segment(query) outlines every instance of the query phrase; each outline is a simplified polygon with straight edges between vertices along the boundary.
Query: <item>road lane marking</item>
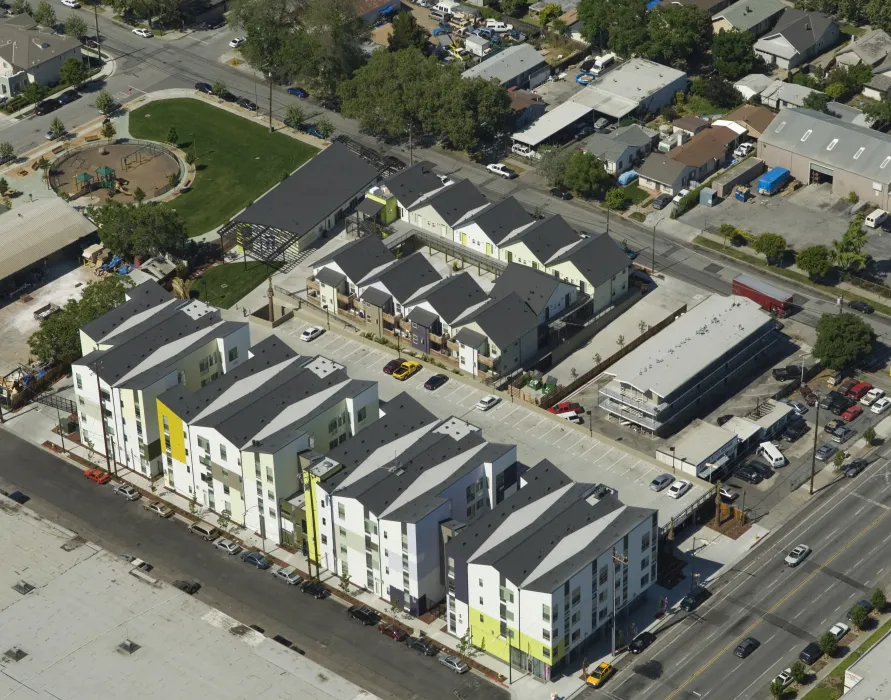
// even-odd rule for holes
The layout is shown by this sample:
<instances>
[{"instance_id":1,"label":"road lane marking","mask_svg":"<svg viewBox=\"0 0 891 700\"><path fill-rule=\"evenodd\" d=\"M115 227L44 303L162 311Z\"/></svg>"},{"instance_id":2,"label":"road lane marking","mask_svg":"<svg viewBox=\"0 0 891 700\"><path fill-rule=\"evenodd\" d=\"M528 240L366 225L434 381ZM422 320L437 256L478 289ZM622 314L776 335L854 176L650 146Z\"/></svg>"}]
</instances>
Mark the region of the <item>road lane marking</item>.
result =
<instances>
[{"instance_id":1,"label":"road lane marking","mask_svg":"<svg viewBox=\"0 0 891 700\"><path fill-rule=\"evenodd\" d=\"M887 510L891 509L891 506L884 504L867 497L853 491L851 495L852 495L863 500L870 504L874 505L883 509ZM862 511L866 506L860 509ZM861 511L857 511L858 514Z\"/></svg>"},{"instance_id":2,"label":"road lane marking","mask_svg":"<svg viewBox=\"0 0 891 700\"><path fill-rule=\"evenodd\" d=\"M775 667L782 664L783 660L782 659L777 661L766 669L751 683L738 695L737 695L735 700L737 700L742 697L745 696L750 688L757 683L768 673Z\"/></svg>"}]
</instances>

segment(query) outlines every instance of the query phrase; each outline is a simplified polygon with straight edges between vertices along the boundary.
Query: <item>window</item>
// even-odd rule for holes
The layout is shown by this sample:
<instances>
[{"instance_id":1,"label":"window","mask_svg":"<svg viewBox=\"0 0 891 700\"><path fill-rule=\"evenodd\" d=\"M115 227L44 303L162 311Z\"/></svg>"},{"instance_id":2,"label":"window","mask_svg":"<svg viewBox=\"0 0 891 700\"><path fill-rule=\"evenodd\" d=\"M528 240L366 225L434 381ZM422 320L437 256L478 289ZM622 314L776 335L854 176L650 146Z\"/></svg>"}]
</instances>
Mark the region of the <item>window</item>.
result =
<instances>
[{"instance_id":1,"label":"window","mask_svg":"<svg viewBox=\"0 0 891 700\"><path fill-rule=\"evenodd\" d=\"M237 347L229 350L228 354L228 358L229 362L234 362L238 357L238 349Z\"/></svg>"},{"instance_id":2,"label":"window","mask_svg":"<svg viewBox=\"0 0 891 700\"><path fill-rule=\"evenodd\" d=\"M360 409L359 410L357 414L357 421L360 422L364 421L367 415L367 409L364 407Z\"/></svg>"},{"instance_id":3,"label":"window","mask_svg":"<svg viewBox=\"0 0 891 700\"><path fill-rule=\"evenodd\" d=\"M571 624L574 626L578 624L580 620L580 612L576 611L578 612L573 613L571 620Z\"/></svg>"},{"instance_id":4,"label":"window","mask_svg":"<svg viewBox=\"0 0 891 700\"><path fill-rule=\"evenodd\" d=\"M77 374L75 374L76 383L77 389L82 390L83 388L82 379L81 375Z\"/></svg>"},{"instance_id":5,"label":"window","mask_svg":"<svg viewBox=\"0 0 891 700\"><path fill-rule=\"evenodd\" d=\"M649 565L649 557L644 557L641 562L641 570L645 570Z\"/></svg>"},{"instance_id":6,"label":"window","mask_svg":"<svg viewBox=\"0 0 891 700\"><path fill-rule=\"evenodd\" d=\"M479 620L481 623L484 622L484 615L481 613L480 612L479 619Z\"/></svg>"},{"instance_id":7,"label":"window","mask_svg":"<svg viewBox=\"0 0 891 700\"><path fill-rule=\"evenodd\" d=\"M227 454L225 445L221 444L220 444L219 448L220 458L221 460L226 461L227 459Z\"/></svg>"},{"instance_id":8,"label":"window","mask_svg":"<svg viewBox=\"0 0 891 700\"><path fill-rule=\"evenodd\" d=\"M576 630L574 631L573 631L571 636L571 640L573 643L577 642L580 638L581 631L580 630Z\"/></svg>"},{"instance_id":9,"label":"window","mask_svg":"<svg viewBox=\"0 0 891 700\"><path fill-rule=\"evenodd\" d=\"M275 518L276 516L276 512L275 508L271 507L268 510L269 515L271 518Z\"/></svg>"},{"instance_id":10,"label":"window","mask_svg":"<svg viewBox=\"0 0 891 700\"><path fill-rule=\"evenodd\" d=\"M482 605L484 604L483 597L479 597L479 604Z\"/></svg>"},{"instance_id":11,"label":"window","mask_svg":"<svg viewBox=\"0 0 891 700\"><path fill-rule=\"evenodd\" d=\"M551 622L551 609L549 605L542 605L542 618L544 621Z\"/></svg>"},{"instance_id":12,"label":"window","mask_svg":"<svg viewBox=\"0 0 891 700\"><path fill-rule=\"evenodd\" d=\"M605 602L607 597L607 591L605 590L601 590L598 599L599 602Z\"/></svg>"},{"instance_id":13,"label":"window","mask_svg":"<svg viewBox=\"0 0 891 700\"><path fill-rule=\"evenodd\" d=\"M581 590L579 586L573 590L571 600L571 605L574 607L579 604L581 595Z\"/></svg>"},{"instance_id":14,"label":"window","mask_svg":"<svg viewBox=\"0 0 891 700\"><path fill-rule=\"evenodd\" d=\"M650 535L649 531L643 534L641 538L641 551L648 549L650 544Z\"/></svg>"},{"instance_id":15,"label":"window","mask_svg":"<svg viewBox=\"0 0 891 700\"><path fill-rule=\"evenodd\" d=\"M608 580L608 568L609 567L605 566L600 569L599 576L599 585L605 584Z\"/></svg>"},{"instance_id":16,"label":"window","mask_svg":"<svg viewBox=\"0 0 891 700\"><path fill-rule=\"evenodd\" d=\"M269 490L267 490L267 498L270 500L274 500L275 497L273 491Z\"/></svg>"},{"instance_id":17,"label":"window","mask_svg":"<svg viewBox=\"0 0 891 700\"><path fill-rule=\"evenodd\" d=\"M342 520L346 519L345 518L345 508L344 504L340 503L338 505L338 518Z\"/></svg>"},{"instance_id":18,"label":"window","mask_svg":"<svg viewBox=\"0 0 891 700\"><path fill-rule=\"evenodd\" d=\"M209 452L209 442L204 438L198 436L197 443L200 448L206 452Z\"/></svg>"},{"instance_id":19,"label":"window","mask_svg":"<svg viewBox=\"0 0 891 700\"><path fill-rule=\"evenodd\" d=\"M273 472L271 468L267 467L265 471L266 471L266 480L270 482L274 482Z\"/></svg>"},{"instance_id":20,"label":"window","mask_svg":"<svg viewBox=\"0 0 891 700\"><path fill-rule=\"evenodd\" d=\"M200 372L203 374L209 372L209 361L206 357L205 359L200 360L199 365Z\"/></svg>"},{"instance_id":21,"label":"window","mask_svg":"<svg viewBox=\"0 0 891 700\"><path fill-rule=\"evenodd\" d=\"M230 495L230 488L228 485L224 484L223 487L224 494L228 495L229 493Z\"/></svg>"},{"instance_id":22,"label":"window","mask_svg":"<svg viewBox=\"0 0 891 700\"><path fill-rule=\"evenodd\" d=\"M551 650L547 647L543 647L542 650L542 656L549 659L551 654Z\"/></svg>"},{"instance_id":23,"label":"window","mask_svg":"<svg viewBox=\"0 0 891 700\"><path fill-rule=\"evenodd\" d=\"M335 439L329 442L329 449L333 449L337 447L338 443L338 439Z\"/></svg>"},{"instance_id":24,"label":"window","mask_svg":"<svg viewBox=\"0 0 891 700\"><path fill-rule=\"evenodd\" d=\"M481 587L483 587L484 583L482 578L479 578L478 581L478 585Z\"/></svg>"},{"instance_id":25,"label":"window","mask_svg":"<svg viewBox=\"0 0 891 700\"><path fill-rule=\"evenodd\" d=\"M329 433L333 433L336 432L337 428L337 419L333 419L329 422L328 427Z\"/></svg>"},{"instance_id":26,"label":"window","mask_svg":"<svg viewBox=\"0 0 891 700\"><path fill-rule=\"evenodd\" d=\"M642 588L647 586L649 582L649 574L645 574L641 579L640 585L641 587Z\"/></svg>"},{"instance_id":27,"label":"window","mask_svg":"<svg viewBox=\"0 0 891 700\"><path fill-rule=\"evenodd\" d=\"M542 638L547 641L550 641L551 638L549 629L543 629L542 632Z\"/></svg>"},{"instance_id":28,"label":"window","mask_svg":"<svg viewBox=\"0 0 891 700\"><path fill-rule=\"evenodd\" d=\"M324 534L322 534L320 539L322 544L327 545L327 536Z\"/></svg>"}]
</instances>

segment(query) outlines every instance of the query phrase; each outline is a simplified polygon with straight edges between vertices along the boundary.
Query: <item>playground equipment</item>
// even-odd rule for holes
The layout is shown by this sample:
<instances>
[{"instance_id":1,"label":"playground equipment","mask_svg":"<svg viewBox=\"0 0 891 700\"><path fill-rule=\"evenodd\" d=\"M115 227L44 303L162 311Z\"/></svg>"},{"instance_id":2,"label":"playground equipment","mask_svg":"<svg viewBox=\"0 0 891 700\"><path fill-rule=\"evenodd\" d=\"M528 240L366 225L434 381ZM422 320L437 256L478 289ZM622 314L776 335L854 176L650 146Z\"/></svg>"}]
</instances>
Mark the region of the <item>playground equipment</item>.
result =
<instances>
[{"instance_id":1,"label":"playground equipment","mask_svg":"<svg viewBox=\"0 0 891 700\"><path fill-rule=\"evenodd\" d=\"M138 167L138 166L151 160L156 157L165 153L164 147L154 143L146 143L121 159L122 170L126 171Z\"/></svg>"}]
</instances>

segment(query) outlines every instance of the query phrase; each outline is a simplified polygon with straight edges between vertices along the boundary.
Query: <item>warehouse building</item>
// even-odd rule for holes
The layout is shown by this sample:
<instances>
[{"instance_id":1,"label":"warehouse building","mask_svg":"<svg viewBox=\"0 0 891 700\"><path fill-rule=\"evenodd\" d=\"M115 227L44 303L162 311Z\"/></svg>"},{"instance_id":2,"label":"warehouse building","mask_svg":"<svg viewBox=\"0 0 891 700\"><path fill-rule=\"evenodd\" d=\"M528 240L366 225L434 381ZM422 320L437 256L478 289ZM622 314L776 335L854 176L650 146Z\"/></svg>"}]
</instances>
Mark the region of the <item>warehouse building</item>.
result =
<instances>
[{"instance_id":1,"label":"warehouse building","mask_svg":"<svg viewBox=\"0 0 891 700\"><path fill-rule=\"evenodd\" d=\"M463 72L462 77L467 78L475 78L480 77L486 80L494 79L507 88L515 87L531 90L545 82L550 74L550 67L543 56L531 44L523 43L511 46L497 53L492 54L481 62Z\"/></svg>"}]
</instances>

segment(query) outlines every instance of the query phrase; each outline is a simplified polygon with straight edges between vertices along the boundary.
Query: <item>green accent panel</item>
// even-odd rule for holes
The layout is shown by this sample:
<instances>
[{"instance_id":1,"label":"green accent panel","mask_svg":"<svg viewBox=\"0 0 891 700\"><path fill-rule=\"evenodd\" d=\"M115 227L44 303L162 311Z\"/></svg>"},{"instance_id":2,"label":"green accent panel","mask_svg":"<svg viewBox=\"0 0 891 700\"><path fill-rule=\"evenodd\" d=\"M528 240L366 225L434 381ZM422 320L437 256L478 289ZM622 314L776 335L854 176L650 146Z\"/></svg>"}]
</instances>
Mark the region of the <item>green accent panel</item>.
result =
<instances>
[{"instance_id":1,"label":"green accent panel","mask_svg":"<svg viewBox=\"0 0 891 700\"><path fill-rule=\"evenodd\" d=\"M469 607L469 620L471 631L471 641L474 646L507 663L509 659L509 646L508 639L500 637L500 621L489 616L477 609ZM553 659L543 656L543 642L518 632L516 628L508 625L508 630L513 631L514 635L509 644L519 649L551 666L559 656L552 653ZM563 642L561 641L557 651L561 654Z\"/></svg>"}]
</instances>

